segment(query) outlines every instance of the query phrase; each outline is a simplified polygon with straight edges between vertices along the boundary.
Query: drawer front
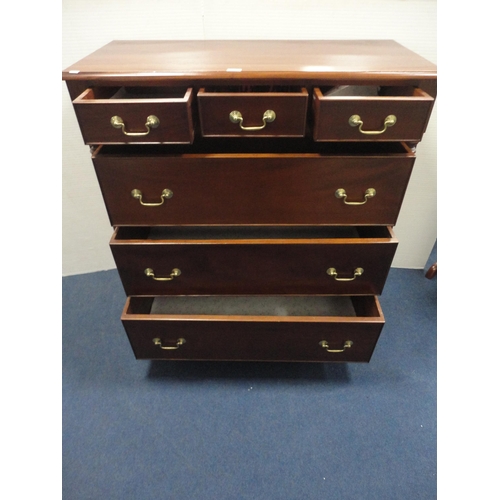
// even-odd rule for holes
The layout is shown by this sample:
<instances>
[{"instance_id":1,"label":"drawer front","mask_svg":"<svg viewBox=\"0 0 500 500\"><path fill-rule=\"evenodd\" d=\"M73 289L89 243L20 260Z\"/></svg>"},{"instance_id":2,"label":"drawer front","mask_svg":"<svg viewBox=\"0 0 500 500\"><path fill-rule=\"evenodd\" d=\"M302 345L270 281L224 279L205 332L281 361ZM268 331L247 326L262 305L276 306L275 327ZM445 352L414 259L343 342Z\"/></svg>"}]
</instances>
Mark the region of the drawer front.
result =
<instances>
[{"instance_id":1,"label":"drawer front","mask_svg":"<svg viewBox=\"0 0 500 500\"><path fill-rule=\"evenodd\" d=\"M199 225L206 224L228 225L235 224L276 224L395 225L414 162L414 156L382 157L308 157L292 156L241 158L226 156L218 158L162 157L138 157L95 155L94 164L111 222L113 226L189 224Z\"/></svg>"},{"instance_id":2,"label":"drawer front","mask_svg":"<svg viewBox=\"0 0 500 500\"><path fill-rule=\"evenodd\" d=\"M191 112L192 94L192 89L179 93L174 93L175 97L160 97L169 94L167 91L163 94L156 90L156 96L147 98L142 96L149 94L142 92L126 91L122 88L110 95L116 89L88 89L72 102L73 104L85 144L162 143L189 143L193 141L194 135Z\"/></svg>"},{"instance_id":3,"label":"drawer front","mask_svg":"<svg viewBox=\"0 0 500 500\"><path fill-rule=\"evenodd\" d=\"M384 324L383 315L376 297L358 297L352 299L356 311L354 316L260 316L192 314L151 314L146 306L152 298L129 297L122 317L122 321L135 355L137 359L196 360L302 361L335 362L369 362ZM232 297L181 297L186 301L208 299L216 310L224 310L225 303L240 299ZM322 302L332 297L307 297L307 303L318 299ZM278 300L279 307L283 307L283 300ZM140 303L133 304L138 298ZM244 298L251 303L252 299Z\"/></svg>"},{"instance_id":4,"label":"drawer front","mask_svg":"<svg viewBox=\"0 0 500 500\"><path fill-rule=\"evenodd\" d=\"M308 94L306 88L296 92L272 92L260 93L254 92L242 93L208 92L203 88L197 93L202 135L206 137L301 137L305 136Z\"/></svg>"},{"instance_id":5,"label":"drawer front","mask_svg":"<svg viewBox=\"0 0 500 500\"><path fill-rule=\"evenodd\" d=\"M393 96L353 97L349 96L331 97L324 96L319 88L315 88L313 95L314 127L314 141L408 141L417 142L421 140L431 113L434 99L422 90L416 88L411 96Z\"/></svg>"},{"instance_id":6,"label":"drawer front","mask_svg":"<svg viewBox=\"0 0 500 500\"><path fill-rule=\"evenodd\" d=\"M203 238L178 240L127 239L125 234L131 228L119 228L111 241L111 248L125 291L126 295L235 294L324 294L357 295L381 294L398 244L389 227L365 228L370 234L352 237L304 239L278 238L237 240L231 237L236 231L230 231L226 239L210 239L212 230L201 231ZM317 233L335 233L334 229L325 230L319 229ZM345 228L348 232L359 233L355 228ZM378 230L376 237L369 237Z\"/></svg>"}]
</instances>

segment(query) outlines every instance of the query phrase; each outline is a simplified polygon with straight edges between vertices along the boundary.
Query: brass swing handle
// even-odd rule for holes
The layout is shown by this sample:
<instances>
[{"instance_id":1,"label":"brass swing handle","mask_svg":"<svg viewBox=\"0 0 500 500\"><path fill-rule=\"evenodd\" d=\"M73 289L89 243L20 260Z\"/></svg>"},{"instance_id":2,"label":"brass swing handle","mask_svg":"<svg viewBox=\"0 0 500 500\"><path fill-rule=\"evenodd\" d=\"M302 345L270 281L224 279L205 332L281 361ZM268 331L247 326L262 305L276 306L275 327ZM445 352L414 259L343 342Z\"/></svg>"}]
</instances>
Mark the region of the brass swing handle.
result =
<instances>
[{"instance_id":1,"label":"brass swing handle","mask_svg":"<svg viewBox=\"0 0 500 500\"><path fill-rule=\"evenodd\" d=\"M229 118L231 122L235 123L239 123L240 129L248 131L255 131L264 129L268 123L273 122L276 118L276 113L272 110L266 110L263 115L262 119L263 125L261 126L255 126L251 127L243 126L243 116L239 111L235 110L230 113Z\"/></svg>"},{"instance_id":2,"label":"brass swing handle","mask_svg":"<svg viewBox=\"0 0 500 500\"><path fill-rule=\"evenodd\" d=\"M322 348L326 348L327 352L334 353L341 353L345 351L347 349L352 347L353 346L353 342L349 340L345 341L344 344L343 349L330 349L329 346L328 342L326 340L322 340L319 344Z\"/></svg>"},{"instance_id":3,"label":"brass swing handle","mask_svg":"<svg viewBox=\"0 0 500 500\"><path fill-rule=\"evenodd\" d=\"M151 207L157 206L161 206L164 202L166 198L167 199L172 198L173 194L173 192L172 191L168 189L164 189L161 194L161 200L162 201L153 203L147 202L143 202L142 199L142 192L138 189L133 189L131 193L132 197L139 200L141 205Z\"/></svg>"},{"instance_id":4,"label":"brass swing handle","mask_svg":"<svg viewBox=\"0 0 500 500\"><path fill-rule=\"evenodd\" d=\"M358 127L359 132L366 135L379 135L384 133L387 129L387 128L391 127L395 125L397 121L396 115L389 115L385 118L384 123L384 127L382 130L370 131L362 130L363 122L359 115L352 115L349 119L349 125L353 127Z\"/></svg>"},{"instance_id":5,"label":"brass swing handle","mask_svg":"<svg viewBox=\"0 0 500 500\"><path fill-rule=\"evenodd\" d=\"M157 338L154 338L153 341L154 345L158 345L161 349L166 350L174 350L178 349L187 342L184 338L178 338L175 346L163 346L162 343L161 339Z\"/></svg>"},{"instance_id":6,"label":"brass swing handle","mask_svg":"<svg viewBox=\"0 0 500 500\"><path fill-rule=\"evenodd\" d=\"M347 201L347 195L346 190L342 188L338 188L335 193L335 197L343 200L344 204L349 205L363 205L369 200L367 199L373 198L376 194L376 190L373 188L369 188L365 191L364 200L365 201L355 202L351 202Z\"/></svg>"},{"instance_id":7,"label":"brass swing handle","mask_svg":"<svg viewBox=\"0 0 500 500\"><path fill-rule=\"evenodd\" d=\"M169 277L159 277L155 276L154 270L150 268L148 268L144 270L145 275L152 278L157 281L170 281L177 277L181 275L181 270L177 268L174 268L171 272Z\"/></svg>"},{"instance_id":8,"label":"brass swing handle","mask_svg":"<svg viewBox=\"0 0 500 500\"><path fill-rule=\"evenodd\" d=\"M363 274L364 270L363 268L359 267L354 270L354 274L352 278L339 278L337 272L335 268L330 268L326 271L329 276L333 276L333 278L337 281L352 281Z\"/></svg>"},{"instance_id":9,"label":"brass swing handle","mask_svg":"<svg viewBox=\"0 0 500 500\"><path fill-rule=\"evenodd\" d=\"M152 128L157 128L160 124L159 118L153 115L148 116L146 121L145 126L147 130L144 132L127 132L125 129L125 124L123 120L120 116L113 116L110 121L112 126L117 129L121 129L124 135L131 136L145 136L149 134Z\"/></svg>"}]
</instances>

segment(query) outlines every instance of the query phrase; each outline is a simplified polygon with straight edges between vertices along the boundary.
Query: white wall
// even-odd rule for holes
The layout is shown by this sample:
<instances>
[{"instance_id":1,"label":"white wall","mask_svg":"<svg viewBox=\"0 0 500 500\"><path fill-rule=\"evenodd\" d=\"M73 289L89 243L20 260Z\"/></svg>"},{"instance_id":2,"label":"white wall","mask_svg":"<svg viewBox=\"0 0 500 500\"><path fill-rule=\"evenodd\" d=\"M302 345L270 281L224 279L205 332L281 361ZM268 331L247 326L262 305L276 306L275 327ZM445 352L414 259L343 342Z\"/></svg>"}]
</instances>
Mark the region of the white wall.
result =
<instances>
[{"instance_id":1,"label":"white wall","mask_svg":"<svg viewBox=\"0 0 500 500\"><path fill-rule=\"evenodd\" d=\"M393 39L436 64L436 0L256 0L243 2L235 0L186 0L182 2L163 0L62 0L62 70L113 39ZM112 233L94 172L89 151L83 144L67 89L62 83L63 130L62 135L62 182L63 276L115 268L107 242ZM395 231L400 242L393 266L423 269L436 238L436 178L437 162L436 129L437 103L426 133L417 151L417 160Z\"/></svg>"}]
</instances>

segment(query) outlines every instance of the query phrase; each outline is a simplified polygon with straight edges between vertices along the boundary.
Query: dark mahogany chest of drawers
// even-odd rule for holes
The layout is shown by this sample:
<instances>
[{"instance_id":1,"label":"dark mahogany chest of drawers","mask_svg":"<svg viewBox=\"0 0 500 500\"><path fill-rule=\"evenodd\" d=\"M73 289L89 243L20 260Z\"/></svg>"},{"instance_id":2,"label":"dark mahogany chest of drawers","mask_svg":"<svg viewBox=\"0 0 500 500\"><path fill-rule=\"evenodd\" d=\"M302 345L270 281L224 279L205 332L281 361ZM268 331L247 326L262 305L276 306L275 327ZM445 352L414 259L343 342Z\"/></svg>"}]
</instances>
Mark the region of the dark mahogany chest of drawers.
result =
<instances>
[{"instance_id":1,"label":"dark mahogany chest of drawers","mask_svg":"<svg viewBox=\"0 0 500 500\"><path fill-rule=\"evenodd\" d=\"M128 298L121 319L137 359L196 360L240 360L346 362L370 360L385 321L377 296L381 294L398 244L393 231L413 168L416 148L426 128L436 95L436 66L393 41L115 41L63 71L85 144L91 145L93 162L114 234L109 244Z\"/></svg>"}]
</instances>

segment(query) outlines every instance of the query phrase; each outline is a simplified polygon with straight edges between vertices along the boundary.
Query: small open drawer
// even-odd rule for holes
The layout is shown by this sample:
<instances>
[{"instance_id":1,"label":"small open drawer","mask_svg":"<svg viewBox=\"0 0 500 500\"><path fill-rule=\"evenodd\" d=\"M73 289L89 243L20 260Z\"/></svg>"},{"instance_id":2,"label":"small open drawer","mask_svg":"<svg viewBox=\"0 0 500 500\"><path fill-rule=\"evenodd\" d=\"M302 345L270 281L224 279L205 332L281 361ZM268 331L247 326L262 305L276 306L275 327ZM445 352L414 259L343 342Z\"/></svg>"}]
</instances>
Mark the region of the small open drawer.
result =
<instances>
[{"instance_id":1,"label":"small open drawer","mask_svg":"<svg viewBox=\"0 0 500 500\"><path fill-rule=\"evenodd\" d=\"M206 137L301 137L305 136L308 95L307 89L298 87L251 86L247 87L211 88L201 88L197 93L202 135Z\"/></svg>"},{"instance_id":2,"label":"small open drawer","mask_svg":"<svg viewBox=\"0 0 500 500\"><path fill-rule=\"evenodd\" d=\"M121 319L137 359L233 360L271 361L369 362L384 324L384 318L377 296L344 297L324 296L268 296L264 297L230 296L132 297L128 297Z\"/></svg>"},{"instance_id":3,"label":"small open drawer","mask_svg":"<svg viewBox=\"0 0 500 500\"><path fill-rule=\"evenodd\" d=\"M158 87L98 87L87 89L73 101L75 111L85 143L90 144L156 143L192 143L194 136L191 111L191 106L193 93L191 88L185 89Z\"/></svg>"},{"instance_id":4,"label":"small open drawer","mask_svg":"<svg viewBox=\"0 0 500 500\"><path fill-rule=\"evenodd\" d=\"M313 95L314 127L313 136L315 141L406 141L417 142L421 140L429 119L434 101L432 97L419 88L409 87L356 87L361 95L349 95L356 92L349 92L349 85L337 91L336 88L314 88Z\"/></svg>"}]
</instances>

